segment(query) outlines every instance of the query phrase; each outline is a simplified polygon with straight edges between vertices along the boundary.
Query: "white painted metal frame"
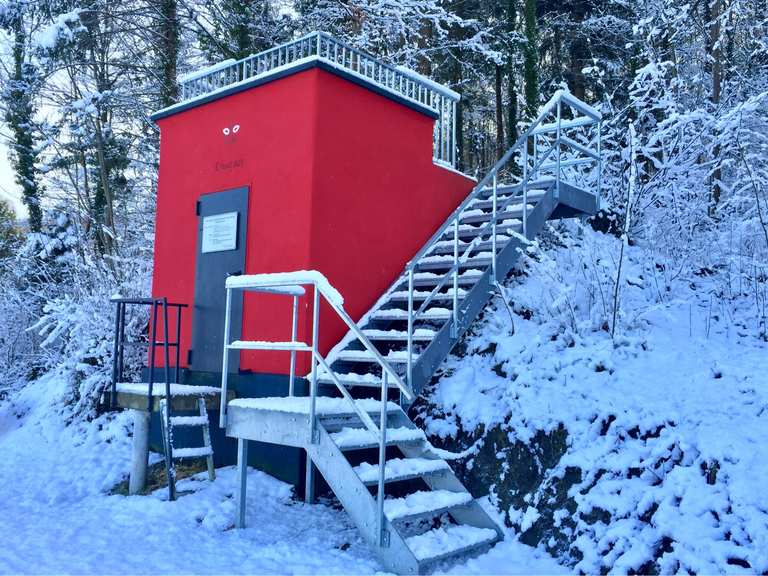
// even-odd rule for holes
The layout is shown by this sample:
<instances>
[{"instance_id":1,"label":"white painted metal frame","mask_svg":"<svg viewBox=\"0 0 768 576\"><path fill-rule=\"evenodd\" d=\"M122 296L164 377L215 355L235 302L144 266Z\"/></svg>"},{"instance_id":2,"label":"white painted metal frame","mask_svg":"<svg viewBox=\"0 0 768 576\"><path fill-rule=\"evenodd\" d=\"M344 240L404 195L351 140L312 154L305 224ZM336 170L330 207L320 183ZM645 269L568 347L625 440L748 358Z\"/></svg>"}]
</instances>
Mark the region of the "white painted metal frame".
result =
<instances>
[{"instance_id":1,"label":"white painted metal frame","mask_svg":"<svg viewBox=\"0 0 768 576\"><path fill-rule=\"evenodd\" d=\"M205 96L241 82L283 71L315 60L319 60L367 82L380 89L430 109L438 116L434 126L433 158L436 163L452 167L456 167L457 104L461 96L452 90L410 70L391 66L360 50L323 32L315 32L292 41L237 61L231 60L182 78L180 84L182 102Z\"/></svg>"},{"instance_id":2,"label":"white painted metal frame","mask_svg":"<svg viewBox=\"0 0 768 576\"><path fill-rule=\"evenodd\" d=\"M378 351L326 287L327 283L319 282L313 278L275 279L274 275L253 275L245 283L243 277L237 277L237 284L226 284L226 302L222 367L220 426L226 428L227 416L228 368L230 352L244 350L291 350L289 396L294 395L295 361L296 352L311 352L311 363L309 401L309 440L313 445L319 441L316 407L316 400L318 392L318 367L331 377L335 385L365 426L379 438L379 470L377 504L377 524L379 528L379 546L387 546L388 538L385 528L386 522L384 516L387 412L389 380L393 381L407 400L414 401L414 395L396 371ZM342 320L380 367L382 372L380 420L378 427L368 413L360 408L319 351L319 311L322 297ZM293 298L292 311L291 342L241 341L231 341L231 327L232 295L235 290L263 293L282 294ZM305 344L297 341L298 298L304 295L306 285L313 285L312 334L311 344ZM238 466L242 483L244 477L247 453L247 440L238 439ZM307 466L307 499L311 498L313 478L312 463L308 457ZM244 509L239 509L238 514L238 526L244 525Z\"/></svg>"}]
</instances>

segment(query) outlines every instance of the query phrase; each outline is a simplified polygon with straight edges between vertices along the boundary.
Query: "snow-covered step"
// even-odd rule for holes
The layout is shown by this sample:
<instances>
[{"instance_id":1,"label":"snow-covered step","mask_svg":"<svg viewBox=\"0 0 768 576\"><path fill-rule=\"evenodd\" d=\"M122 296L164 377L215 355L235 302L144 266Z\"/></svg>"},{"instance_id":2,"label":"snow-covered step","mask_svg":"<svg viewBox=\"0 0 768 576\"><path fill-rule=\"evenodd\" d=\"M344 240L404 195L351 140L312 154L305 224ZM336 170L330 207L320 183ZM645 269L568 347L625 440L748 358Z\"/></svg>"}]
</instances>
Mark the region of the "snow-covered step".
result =
<instances>
[{"instance_id":1,"label":"snow-covered step","mask_svg":"<svg viewBox=\"0 0 768 576\"><path fill-rule=\"evenodd\" d=\"M501 184L497 185L497 194L508 196L509 195L518 196L522 194L522 183L517 183L515 184ZM534 190L545 190L552 186L555 182L555 179L550 177L539 178L528 182L529 193ZM493 186L488 186L481 191L479 195L480 198L489 198L493 193Z\"/></svg>"},{"instance_id":2,"label":"snow-covered step","mask_svg":"<svg viewBox=\"0 0 768 576\"><path fill-rule=\"evenodd\" d=\"M366 350L343 350L336 355L335 360L350 362L356 362L377 363L378 361L370 351ZM407 363L408 359L407 351L401 350L394 350L382 355L388 362L394 364L401 363ZM415 362L418 358L418 354L414 353L411 358Z\"/></svg>"},{"instance_id":3,"label":"snow-covered step","mask_svg":"<svg viewBox=\"0 0 768 576\"><path fill-rule=\"evenodd\" d=\"M384 500L384 514L392 521L398 520L407 521L426 516L436 516L457 507L464 506L470 503L473 499L470 493L465 491L457 492L446 490L436 490L432 491L421 491L413 493L401 498L389 498Z\"/></svg>"},{"instance_id":4,"label":"snow-covered step","mask_svg":"<svg viewBox=\"0 0 768 576\"><path fill-rule=\"evenodd\" d=\"M406 539L406 544L420 563L434 562L447 557L466 553L474 549L491 544L497 540L497 533L491 528L480 528L467 525L452 525L450 526L441 526L422 534L415 536Z\"/></svg>"},{"instance_id":5,"label":"snow-covered step","mask_svg":"<svg viewBox=\"0 0 768 576\"><path fill-rule=\"evenodd\" d=\"M173 458L188 458L207 457L212 455L214 450L209 446L203 446L199 447L174 448L173 453Z\"/></svg>"},{"instance_id":6,"label":"snow-covered step","mask_svg":"<svg viewBox=\"0 0 768 576\"><path fill-rule=\"evenodd\" d=\"M184 427L203 426L208 424L208 418L204 416L172 416L170 419L171 425L175 427Z\"/></svg>"},{"instance_id":7,"label":"snow-covered step","mask_svg":"<svg viewBox=\"0 0 768 576\"><path fill-rule=\"evenodd\" d=\"M446 274L438 274L431 272L419 272L414 274L414 287L434 287L443 280ZM474 285L482 275L484 271L476 269L470 269L462 272L458 277L458 284L461 286ZM453 280L449 279L442 285L447 286L452 286Z\"/></svg>"},{"instance_id":8,"label":"snow-covered step","mask_svg":"<svg viewBox=\"0 0 768 576\"><path fill-rule=\"evenodd\" d=\"M308 352L312 350L311 346L305 343L296 341L279 342L273 341L248 341L236 340L227 345L227 349L238 350L263 350L286 351L303 351Z\"/></svg>"},{"instance_id":9,"label":"snow-covered step","mask_svg":"<svg viewBox=\"0 0 768 576\"><path fill-rule=\"evenodd\" d=\"M393 302L407 302L409 298L409 294L407 290L401 290L391 293L388 298L388 301ZM452 286L447 292L438 292L433 296L431 301L453 301L453 290ZM423 290L414 290L414 302L420 302L426 299L431 293L431 291ZM464 289L459 288L457 292L457 297L461 300L468 292Z\"/></svg>"},{"instance_id":10,"label":"snow-covered step","mask_svg":"<svg viewBox=\"0 0 768 576\"><path fill-rule=\"evenodd\" d=\"M376 374L368 373L364 374L352 373L344 373L334 372L334 374L341 384L348 388L360 387L375 388L381 388L381 377L380 373ZM336 384L331 376L326 372L321 372L318 376L318 383L324 385L335 386ZM390 378L387 386L392 389L397 388L397 384Z\"/></svg>"},{"instance_id":11,"label":"snow-covered step","mask_svg":"<svg viewBox=\"0 0 768 576\"><path fill-rule=\"evenodd\" d=\"M473 209L492 210L493 206L493 201L489 194L489 198L485 199L477 199L470 203L469 208ZM544 189L529 189L527 197L529 203L536 203L547 194L548 190ZM497 208L510 199L510 195L499 195L497 198ZM523 201L522 191L521 191L513 196L518 200Z\"/></svg>"},{"instance_id":12,"label":"snow-covered step","mask_svg":"<svg viewBox=\"0 0 768 576\"><path fill-rule=\"evenodd\" d=\"M438 242L430 255L453 255L453 241L446 241L444 242ZM475 244L470 254L474 254L477 252L490 251L493 247L493 243L491 239L484 239ZM502 235L498 235L496 245L497 251L501 250L512 238L511 236ZM470 245L471 242L463 242L459 244L459 253L463 254Z\"/></svg>"},{"instance_id":13,"label":"snow-covered step","mask_svg":"<svg viewBox=\"0 0 768 576\"><path fill-rule=\"evenodd\" d=\"M454 262L454 257L452 253L450 254L442 254L426 256L419 261L417 265L419 270L434 270L447 269L452 267ZM492 260L492 252L484 252L472 254L467 258L461 259L462 254L460 251L459 256L459 266L463 268L468 267L483 267L489 265Z\"/></svg>"},{"instance_id":14,"label":"snow-covered step","mask_svg":"<svg viewBox=\"0 0 768 576\"><path fill-rule=\"evenodd\" d=\"M437 307L428 308L417 317L421 320L446 320L452 318L452 311L447 308ZM373 313L370 317L379 320L408 320L408 311L399 309L388 309L384 310L379 310Z\"/></svg>"},{"instance_id":15,"label":"snow-covered step","mask_svg":"<svg viewBox=\"0 0 768 576\"><path fill-rule=\"evenodd\" d=\"M408 335L406 331L390 330L364 329L363 332L371 341L407 341ZM431 341L436 334L436 331L424 328L418 328L414 330L412 337L414 341Z\"/></svg>"},{"instance_id":16,"label":"snow-covered step","mask_svg":"<svg viewBox=\"0 0 768 576\"><path fill-rule=\"evenodd\" d=\"M172 397L181 396L212 396L219 395L221 391L218 387L191 385L172 383L170 386L170 392ZM118 393L131 394L148 395L149 383L116 383L116 390ZM166 386L164 382L154 382L152 388L152 393L153 397L165 397Z\"/></svg>"},{"instance_id":17,"label":"snow-covered step","mask_svg":"<svg viewBox=\"0 0 768 576\"><path fill-rule=\"evenodd\" d=\"M486 228L485 224L474 225L470 224L462 224L459 228L459 238L471 240L479 235L486 236L490 235L491 229L490 225ZM511 219L498 222L496 228L498 234L508 234L512 232L518 233L522 228L522 221L518 219ZM441 241L448 241L453 239L454 229L450 227L441 238Z\"/></svg>"},{"instance_id":18,"label":"snow-covered step","mask_svg":"<svg viewBox=\"0 0 768 576\"><path fill-rule=\"evenodd\" d=\"M394 482L413 479L443 472L449 469L449 465L444 460L438 459L416 458L395 458L387 461L385 465L385 482ZM361 481L367 485L372 485L378 483L380 467L378 464L363 463L353 468Z\"/></svg>"},{"instance_id":19,"label":"snow-covered step","mask_svg":"<svg viewBox=\"0 0 768 576\"><path fill-rule=\"evenodd\" d=\"M493 219L493 213L490 211L488 212L478 209L464 211L459 221L464 224L475 224L488 222ZM497 221L502 220L502 221L522 218L524 207L522 203L510 205L501 210L497 211L496 217ZM528 206L528 212L535 207L529 203Z\"/></svg>"},{"instance_id":20,"label":"snow-covered step","mask_svg":"<svg viewBox=\"0 0 768 576\"><path fill-rule=\"evenodd\" d=\"M266 397L264 398L242 398L233 400L228 403L229 408L236 408L302 414L310 414L310 397ZM349 401L340 397L333 397L317 396L315 404L315 411L318 416L346 416L357 417L357 413ZM361 399L353 401L360 410L371 413L379 413L381 406L380 401L373 399ZM387 402L387 412L400 412L401 408L395 402Z\"/></svg>"},{"instance_id":21,"label":"snow-covered step","mask_svg":"<svg viewBox=\"0 0 768 576\"><path fill-rule=\"evenodd\" d=\"M348 451L375 448L379 446L379 438L368 429L362 428L345 427L338 431L331 433L330 437L339 448L344 451ZM386 433L387 445L410 444L417 444L425 441L425 435L420 429L405 427L399 427L395 428L387 428Z\"/></svg>"}]
</instances>

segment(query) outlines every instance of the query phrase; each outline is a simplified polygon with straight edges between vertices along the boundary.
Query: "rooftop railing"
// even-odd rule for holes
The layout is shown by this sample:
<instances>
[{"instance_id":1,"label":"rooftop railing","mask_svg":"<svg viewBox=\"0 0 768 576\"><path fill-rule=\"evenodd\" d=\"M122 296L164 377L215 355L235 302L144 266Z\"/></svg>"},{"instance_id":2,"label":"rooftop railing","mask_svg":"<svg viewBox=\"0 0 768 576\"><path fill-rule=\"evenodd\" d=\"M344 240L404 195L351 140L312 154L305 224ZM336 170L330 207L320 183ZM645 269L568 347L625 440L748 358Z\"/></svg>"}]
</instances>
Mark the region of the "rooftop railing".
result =
<instances>
[{"instance_id":1,"label":"rooftop railing","mask_svg":"<svg viewBox=\"0 0 768 576\"><path fill-rule=\"evenodd\" d=\"M427 108L437 115L433 137L433 158L436 163L451 167L456 166L456 138L457 104L460 98L459 94L415 72L383 63L374 57L322 32L315 32L298 39L239 60L228 60L195 73L184 76L180 82L182 102L198 98L255 78L269 76L311 61L321 61L369 83L378 89L392 94L407 101Z\"/></svg>"}]
</instances>

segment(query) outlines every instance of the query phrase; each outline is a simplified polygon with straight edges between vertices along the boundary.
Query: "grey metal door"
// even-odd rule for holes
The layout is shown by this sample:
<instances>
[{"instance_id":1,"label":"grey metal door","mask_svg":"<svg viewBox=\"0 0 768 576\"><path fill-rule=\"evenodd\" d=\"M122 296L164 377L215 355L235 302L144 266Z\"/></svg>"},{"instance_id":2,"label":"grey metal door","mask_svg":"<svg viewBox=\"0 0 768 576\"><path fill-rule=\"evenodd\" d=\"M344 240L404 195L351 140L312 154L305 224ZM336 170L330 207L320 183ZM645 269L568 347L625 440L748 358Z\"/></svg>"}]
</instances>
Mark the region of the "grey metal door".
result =
<instances>
[{"instance_id":1,"label":"grey metal door","mask_svg":"<svg viewBox=\"0 0 768 576\"><path fill-rule=\"evenodd\" d=\"M248 188L244 187L225 191L202 195L198 202L198 233L191 351L190 368L197 371L220 372L222 364L225 299L225 281L228 275L244 273L247 223ZM240 338L241 330L242 295L233 301L231 332L232 339ZM230 372L237 372L239 368L239 356L234 354L229 363Z\"/></svg>"}]
</instances>

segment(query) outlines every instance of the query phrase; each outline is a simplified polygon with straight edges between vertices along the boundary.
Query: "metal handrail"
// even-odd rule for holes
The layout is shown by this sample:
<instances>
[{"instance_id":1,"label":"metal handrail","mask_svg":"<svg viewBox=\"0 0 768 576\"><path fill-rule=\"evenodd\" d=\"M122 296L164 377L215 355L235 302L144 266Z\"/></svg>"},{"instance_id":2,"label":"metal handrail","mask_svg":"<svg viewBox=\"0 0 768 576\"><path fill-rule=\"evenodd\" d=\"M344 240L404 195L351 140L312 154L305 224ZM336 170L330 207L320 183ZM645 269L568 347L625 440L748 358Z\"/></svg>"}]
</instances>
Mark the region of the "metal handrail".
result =
<instances>
[{"instance_id":1,"label":"metal handrail","mask_svg":"<svg viewBox=\"0 0 768 576\"><path fill-rule=\"evenodd\" d=\"M555 198L559 197L563 168L593 163L597 165L597 186L596 193L598 204L600 199L601 159L601 129L602 117L599 111L574 97L565 90L558 90L542 108L538 116L528 128L494 165L485 176L408 263L405 268L408 282L407 375L407 383L412 386L413 350L413 333L415 321L426 311L433 300L449 279L453 278L453 292L452 331L454 335L458 332L459 324L458 283L461 267L469 258L471 253L484 236L491 236L491 262L495 282L497 251L497 223L500 217L513 202L522 201L522 226L523 236L527 241L528 187L540 179L540 172L555 171L552 181ZM435 246L449 231L453 226L453 262L418 308L414 310L414 274L423 261L433 250ZM478 227L474 238L459 252L460 221L473 202L490 191L492 201L492 212L489 221ZM522 175L515 185L521 187L522 195L512 194L499 206L498 183L501 172L510 162L517 153L522 157ZM597 125L596 150L563 134L564 130L583 128L588 128ZM563 120L563 105L573 110L575 119ZM577 157L573 160L562 160L564 147ZM544 125L544 120L552 114L556 115L555 122ZM551 144L547 141L543 150L540 143L548 137L553 138ZM530 170L529 148L533 149L533 161ZM545 163L554 153L555 162Z\"/></svg>"},{"instance_id":2,"label":"metal handrail","mask_svg":"<svg viewBox=\"0 0 768 576\"><path fill-rule=\"evenodd\" d=\"M309 437L311 443L317 443L316 400L317 396L318 364L328 374L343 397L351 406L366 428L379 438L379 470L377 504L377 524L379 528L379 545L386 546L385 519L383 511L386 458L386 433L388 417L388 407L389 377L393 379L402 395L412 402L414 395L394 369L378 351L340 304L325 281L321 282L308 278L293 280L274 280L265 276L261 279L237 286L226 286L226 303L220 413L220 426L225 428L228 385L228 357L230 350L230 319L232 290L242 290L282 294L293 297L292 331L291 342L296 344L296 331L299 290L281 292L279 288L296 288L303 292L302 286L314 285L313 298L312 344L308 350L295 347L291 350L291 360L289 396L294 396L295 351L310 352L312 360L310 377ZM360 408L318 349L320 294L378 363L382 370L379 426L375 424L368 413ZM266 342L262 349L268 350L280 348L270 348Z\"/></svg>"},{"instance_id":3,"label":"metal handrail","mask_svg":"<svg viewBox=\"0 0 768 576\"><path fill-rule=\"evenodd\" d=\"M433 158L436 163L451 166L456 166L456 140L457 104L461 96L452 90L412 71L387 64L345 42L318 31L236 61L227 61L182 78L180 82L181 102L209 94L252 78L270 75L314 60L318 60L368 82L380 89L427 108L437 115L433 136Z\"/></svg>"}]
</instances>

